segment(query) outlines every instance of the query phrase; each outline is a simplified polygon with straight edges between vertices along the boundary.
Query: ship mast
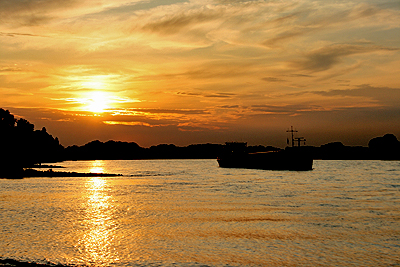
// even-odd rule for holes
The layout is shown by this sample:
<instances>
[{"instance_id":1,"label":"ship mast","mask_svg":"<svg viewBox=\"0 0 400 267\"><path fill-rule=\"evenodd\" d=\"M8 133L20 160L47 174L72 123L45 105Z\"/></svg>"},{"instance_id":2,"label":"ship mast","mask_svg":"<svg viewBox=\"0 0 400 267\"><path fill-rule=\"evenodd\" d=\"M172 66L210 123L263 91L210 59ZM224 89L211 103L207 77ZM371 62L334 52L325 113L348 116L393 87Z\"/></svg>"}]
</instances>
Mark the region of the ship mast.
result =
<instances>
[{"instance_id":1,"label":"ship mast","mask_svg":"<svg viewBox=\"0 0 400 267\"><path fill-rule=\"evenodd\" d=\"M286 132L290 132L291 134L291 142L293 148L294 146L294 133L299 131L293 129L293 126L291 126L291 129L286 131Z\"/></svg>"}]
</instances>

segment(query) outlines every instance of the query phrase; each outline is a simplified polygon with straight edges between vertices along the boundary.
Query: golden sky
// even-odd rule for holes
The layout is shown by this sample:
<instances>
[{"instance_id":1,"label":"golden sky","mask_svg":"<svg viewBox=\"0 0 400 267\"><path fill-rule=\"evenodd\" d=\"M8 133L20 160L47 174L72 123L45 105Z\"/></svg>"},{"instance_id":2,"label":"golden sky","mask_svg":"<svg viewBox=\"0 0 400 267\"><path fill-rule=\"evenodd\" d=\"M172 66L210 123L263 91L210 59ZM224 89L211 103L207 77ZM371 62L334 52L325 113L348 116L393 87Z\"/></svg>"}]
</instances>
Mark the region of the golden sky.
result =
<instances>
[{"instance_id":1,"label":"golden sky","mask_svg":"<svg viewBox=\"0 0 400 267\"><path fill-rule=\"evenodd\" d=\"M400 137L400 0L395 0L325 0L321 1L299 0L272 1L210 0L26 0L0 1L0 107L35 124L36 128L46 127L49 133L58 137L64 146L75 144L80 145L95 139L131 141L145 147L162 143L185 145L196 143L222 143L226 141L247 141L251 144L284 146L286 142L286 131L292 124L307 139L309 145L319 145L333 141L341 141L347 145L367 145L369 139L389 132Z\"/></svg>"}]
</instances>

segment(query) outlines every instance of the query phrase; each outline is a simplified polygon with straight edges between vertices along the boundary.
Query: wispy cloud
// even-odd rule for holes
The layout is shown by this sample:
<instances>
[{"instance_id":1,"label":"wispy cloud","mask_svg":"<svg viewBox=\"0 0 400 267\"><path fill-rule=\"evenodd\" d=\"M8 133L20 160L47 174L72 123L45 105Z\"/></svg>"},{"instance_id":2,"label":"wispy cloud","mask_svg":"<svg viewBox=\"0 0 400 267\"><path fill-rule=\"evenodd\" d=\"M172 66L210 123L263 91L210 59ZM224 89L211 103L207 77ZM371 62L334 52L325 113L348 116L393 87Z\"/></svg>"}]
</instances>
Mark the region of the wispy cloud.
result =
<instances>
[{"instance_id":1,"label":"wispy cloud","mask_svg":"<svg viewBox=\"0 0 400 267\"><path fill-rule=\"evenodd\" d=\"M264 81L269 82L282 82L286 80L276 77L265 77L261 79Z\"/></svg>"},{"instance_id":2,"label":"wispy cloud","mask_svg":"<svg viewBox=\"0 0 400 267\"><path fill-rule=\"evenodd\" d=\"M219 18L224 15L222 10L213 10L204 8L201 10L197 10L193 11L189 10L183 13L177 14L172 14L169 16L163 17L158 20L154 22L150 22L142 27L142 30L162 34L175 34L179 32L184 29L187 29L191 27L201 27L201 24L219 21Z\"/></svg>"},{"instance_id":3,"label":"wispy cloud","mask_svg":"<svg viewBox=\"0 0 400 267\"><path fill-rule=\"evenodd\" d=\"M314 72L324 71L330 69L335 65L341 62L342 59L349 56L366 53L389 51L398 51L400 48L379 47L379 46L346 44L336 44L330 46L324 47L311 52L305 55L305 60L293 61L293 66L304 70L308 70Z\"/></svg>"},{"instance_id":4,"label":"wispy cloud","mask_svg":"<svg viewBox=\"0 0 400 267\"><path fill-rule=\"evenodd\" d=\"M31 0L16 0L14 1L0 1L0 16L8 21L6 23L13 27L26 26L36 26L48 23L56 18L53 12L57 11L74 8L80 4L80 1L72 0L54 0L56 1L48 0L41 1Z\"/></svg>"},{"instance_id":5,"label":"wispy cloud","mask_svg":"<svg viewBox=\"0 0 400 267\"><path fill-rule=\"evenodd\" d=\"M316 91L312 93L317 94L324 96L334 96L355 97L364 97L373 99L379 103L383 106L387 106L389 107L396 106L400 98L400 88L376 87L366 84L357 86L355 89L336 90L322 91Z\"/></svg>"}]
</instances>

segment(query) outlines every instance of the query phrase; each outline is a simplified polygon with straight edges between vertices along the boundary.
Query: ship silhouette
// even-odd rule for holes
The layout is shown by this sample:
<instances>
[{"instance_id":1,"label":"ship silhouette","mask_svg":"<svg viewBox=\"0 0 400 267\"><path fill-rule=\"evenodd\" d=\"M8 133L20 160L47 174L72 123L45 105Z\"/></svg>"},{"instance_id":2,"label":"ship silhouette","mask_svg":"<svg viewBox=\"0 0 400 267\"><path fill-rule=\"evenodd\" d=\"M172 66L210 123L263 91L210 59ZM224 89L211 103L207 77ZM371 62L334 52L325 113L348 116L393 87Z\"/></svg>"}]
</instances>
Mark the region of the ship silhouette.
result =
<instances>
[{"instance_id":1,"label":"ship silhouette","mask_svg":"<svg viewBox=\"0 0 400 267\"><path fill-rule=\"evenodd\" d=\"M300 145L301 143L306 141L306 139L302 137L295 137L294 134L298 130L294 130L293 126L287 132L291 133L291 145L282 150L281 149L274 151L250 153L248 151L246 142L226 142L222 153L217 159L219 166L225 168L240 168L253 169L276 170L281 170L304 171L312 170L313 162L312 154L308 148ZM288 144L290 143L288 138Z\"/></svg>"}]
</instances>

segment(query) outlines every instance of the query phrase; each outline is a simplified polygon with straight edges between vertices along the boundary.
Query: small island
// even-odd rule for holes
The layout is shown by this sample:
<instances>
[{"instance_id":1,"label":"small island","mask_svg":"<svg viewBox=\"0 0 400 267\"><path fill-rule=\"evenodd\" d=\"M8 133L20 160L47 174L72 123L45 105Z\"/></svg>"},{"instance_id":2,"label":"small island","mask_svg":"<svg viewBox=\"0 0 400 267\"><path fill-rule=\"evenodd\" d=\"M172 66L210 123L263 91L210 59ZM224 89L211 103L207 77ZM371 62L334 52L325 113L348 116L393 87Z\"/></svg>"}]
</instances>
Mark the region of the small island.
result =
<instances>
[{"instance_id":1,"label":"small island","mask_svg":"<svg viewBox=\"0 0 400 267\"><path fill-rule=\"evenodd\" d=\"M28 178L31 177L109 177L122 176L122 174L118 174L100 173L88 173L70 172L52 171L54 170L50 169L46 171L42 171L33 169L24 169L22 175L22 177Z\"/></svg>"}]
</instances>

